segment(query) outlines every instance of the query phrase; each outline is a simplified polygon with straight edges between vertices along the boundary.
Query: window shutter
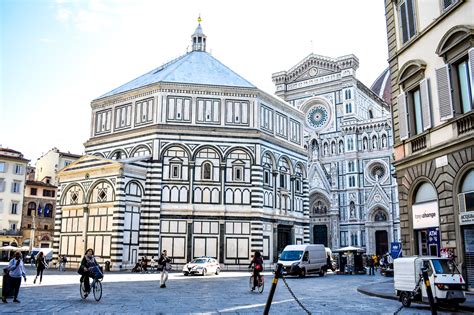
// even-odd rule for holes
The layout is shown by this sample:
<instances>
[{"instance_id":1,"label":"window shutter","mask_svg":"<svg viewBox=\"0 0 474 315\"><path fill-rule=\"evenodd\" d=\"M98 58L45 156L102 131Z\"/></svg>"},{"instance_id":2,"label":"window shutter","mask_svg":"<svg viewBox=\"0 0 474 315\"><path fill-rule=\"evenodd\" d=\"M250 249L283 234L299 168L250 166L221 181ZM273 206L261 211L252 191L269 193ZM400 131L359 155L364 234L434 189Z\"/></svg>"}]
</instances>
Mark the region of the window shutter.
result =
<instances>
[{"instance_id":1,"label":"window shutter","mask_svg":"<svg viewBox=\"0 0 474 315\"><path fill-rule=\"evenodd\" d=\"M468 59L468 64L470 80L471 88L471 100L474 104L474 48L470 48L472 49L469 49L468 54L469 58Z\"/></svg>"},{"instance_id":2,"label":"window shutter","mask_svg":"<svg viewBox=\"0 0 474 315\"><path fill-rule=\"evenodd\" d=\"M429 79L427 78L420 82L420 91L422 112L423 124L423 129L424 131L431 128L432 127L431 120L431 109L430 98Z\"/></svg>"},{"instance_id":3,"label":"window shutter","mask_svg":"<svg viewBox=\"0 0 474 315\"><path fill-rule=\"evenodd\" d=\"M466 210L465 199L465 195L466 194L462 193L458 195L459 209L460 212L465 212Z\"/></svg>"},{"instance_id":4,"label":"window shutter","mask_svg":"<svg viewBox=\"0 0 474 315\"><path fill-rule=\"evenodd\" d=\"M451 85L449 71L450 73L450 66L446 64L443 68L436 69L436 73L438 94L440 117L441 121L449 119L453 117L453 107L451 91Z\"/></svg>"},{"instance_id":5,"label":"window shutter","mask_svg":"<svg viewBox=\"0 0 474 315\"><path fill-rule=\"evenodd\" d=\"M406 105L406 93L402 93L398 96L397 100L398 106L398 114L399 128L400 140L402 141L408 138L409 134L408 125L408 121Z\"/></svg>"}]
</instances>

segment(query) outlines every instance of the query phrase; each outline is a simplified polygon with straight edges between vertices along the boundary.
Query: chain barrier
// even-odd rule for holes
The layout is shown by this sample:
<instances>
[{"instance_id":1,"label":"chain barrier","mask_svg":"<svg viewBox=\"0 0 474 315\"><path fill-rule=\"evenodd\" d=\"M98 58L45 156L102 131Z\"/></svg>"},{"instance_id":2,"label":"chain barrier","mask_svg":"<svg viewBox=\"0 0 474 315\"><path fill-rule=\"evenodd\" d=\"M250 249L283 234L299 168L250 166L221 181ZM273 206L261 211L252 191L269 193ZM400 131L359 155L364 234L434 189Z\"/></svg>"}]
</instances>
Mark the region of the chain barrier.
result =
<instances>
[{"instance_id":1,"label":"chain barrier","mask_svg":"<svg viewBox=\"0 0 474 315\"><path fill-rule=\"evenodd\" d=\"M287 282L285 277L283 276L282 275L282 279L285 285L290 293L294 299L307 314L310 315L312 314L301 302L296 296L292 290L289 286Z\"/></svg>"},{"instance_id":2,"label":"chain barrier","mask_svg":"<svg viewBox=\"0 0 474 315\"><path fill-rule=\"evenodd\" d=\"M397 309L394 313L394 315L400 314L398 313L405 307L402 305L398 308L400 309Z\"/></svg>"}]
</instances>

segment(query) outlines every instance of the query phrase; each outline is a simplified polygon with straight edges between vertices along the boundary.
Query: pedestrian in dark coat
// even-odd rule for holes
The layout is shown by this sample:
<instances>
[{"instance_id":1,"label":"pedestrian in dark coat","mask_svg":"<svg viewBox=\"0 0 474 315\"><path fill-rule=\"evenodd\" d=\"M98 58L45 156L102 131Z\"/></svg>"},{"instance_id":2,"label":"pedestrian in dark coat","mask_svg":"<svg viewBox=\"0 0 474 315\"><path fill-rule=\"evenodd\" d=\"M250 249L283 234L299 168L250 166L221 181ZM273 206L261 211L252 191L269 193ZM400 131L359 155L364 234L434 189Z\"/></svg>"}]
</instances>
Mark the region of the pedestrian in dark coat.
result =
<instances>
[{"instance_id":1,"label":"pedestrian in dark coat","mask_svg":"<svg viewBox=\"0 0 474 315\"><path fill-rule=\"evenodd\" d=\"M159 266L160 265L162 272L161 270L160 288L166 288L166 282L168 279L168 273L171 269L171 258L167 256L167 251L165 250L164 249L158 261Z\"/></svg>"},{"instance_id":2,"label":"pedestrian in dark coat","mask_svg":"<svg viewBox=\"0 0 474 315\"><path fill-rule=\"evenodd\" d=\"M39 282L41 285L44 268L45 270L47 266L47 263L43 252L39 252L37 256L36 263L36 267L37 271L36 276L33 282L35 284L38 277L39 276L40 278L40 282Z\"/></svg>"}]
</instances>

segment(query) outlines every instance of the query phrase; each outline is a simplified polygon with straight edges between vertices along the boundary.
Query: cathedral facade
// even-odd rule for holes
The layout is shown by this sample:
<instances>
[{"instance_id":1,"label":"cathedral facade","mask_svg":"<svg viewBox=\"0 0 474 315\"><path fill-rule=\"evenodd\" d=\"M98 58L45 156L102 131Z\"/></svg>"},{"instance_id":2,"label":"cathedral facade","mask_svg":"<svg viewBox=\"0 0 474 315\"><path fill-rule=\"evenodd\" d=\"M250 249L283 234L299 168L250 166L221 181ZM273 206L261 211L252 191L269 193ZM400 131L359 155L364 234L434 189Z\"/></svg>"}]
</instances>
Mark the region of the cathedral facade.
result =
<instances>
[{"instance_id":1,"label":"cathedral facade","mask_svg":"<svg viewBox=\"0 0 474 315\"><path fill-rule=\"evenodd\" d=\"M289 70L275 73L272 77L276 87L276 94L304 114L303 126L305 147L308 153L309 206L311 242L325 245L332 248L355 246L365 248L367 253L385 254L389 249L390 242L399 241L400 229L397 196L397 186L392 165L392 153L393 141L391 113L388 105L379 96L356 79L356 72L359 62L354 55L332 58L311 54Z\"/></svg>"},{"instance_id":2,"label":"cathedral facade","mask_svg":"<svg viewBox=\"0 0 474 315\"><path fill-rule=\"evenodd\" d=\"M91 106L91 135L85 145L87 154L61 171L56 215L54 247L56 255L67 255L74 264L79 262L86 248L94 248L99 259L111 261L113 269L128 268L136 263L141 256L157 256L165 248L175 264L183 264L198 256L212 256L230 268L248 264L254 251L261 251L266 263L275 261L279 252L288 244L310 243L309 210L309 187L307 179L307 153L304 147L302 113L285 102L258 89L206 52L206 38L200 25L192 36L192 51L133 80L92 101Z\"/></svg>"}]
</instances>

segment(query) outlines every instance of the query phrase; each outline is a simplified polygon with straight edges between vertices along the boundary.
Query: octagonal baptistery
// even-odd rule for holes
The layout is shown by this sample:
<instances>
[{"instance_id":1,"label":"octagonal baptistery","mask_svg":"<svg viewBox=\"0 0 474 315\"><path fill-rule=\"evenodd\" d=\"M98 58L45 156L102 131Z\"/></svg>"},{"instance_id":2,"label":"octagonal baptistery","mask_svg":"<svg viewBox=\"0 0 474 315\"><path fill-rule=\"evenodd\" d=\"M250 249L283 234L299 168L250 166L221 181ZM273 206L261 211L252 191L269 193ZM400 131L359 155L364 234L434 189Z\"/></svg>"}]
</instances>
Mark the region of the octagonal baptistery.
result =
<instances>
[{"instance_id":1,"label":"octagonal baptistery","mask_svg":"<svg viewBox=\"0 0 474 315\"><path fill-rule=\"evenodd\" d=\"M196 257L203 256L215 257L229 269L248 264L254 251L260 250L266 263L274 262L285 244L309 243L308 185L306 177L307 159L302 140L303 113L284 102L262 91L224 65L206 51L206 39L200 24L192 36L192 51L133 80L92 101L91 137L85 144L86 156L61 171L59 202L56 219L55 248L58 255L68 255L70 261L78 263L86 248L94 248L99 260L110 260L114 269L129 268L145 255L148 259L166 249L174 264L183 264Z\"/></svg>"}]
</instances>

